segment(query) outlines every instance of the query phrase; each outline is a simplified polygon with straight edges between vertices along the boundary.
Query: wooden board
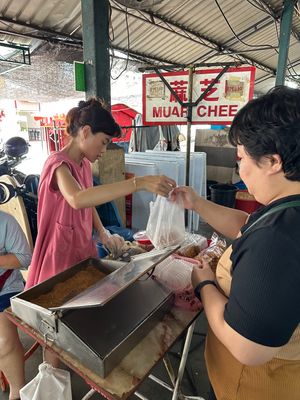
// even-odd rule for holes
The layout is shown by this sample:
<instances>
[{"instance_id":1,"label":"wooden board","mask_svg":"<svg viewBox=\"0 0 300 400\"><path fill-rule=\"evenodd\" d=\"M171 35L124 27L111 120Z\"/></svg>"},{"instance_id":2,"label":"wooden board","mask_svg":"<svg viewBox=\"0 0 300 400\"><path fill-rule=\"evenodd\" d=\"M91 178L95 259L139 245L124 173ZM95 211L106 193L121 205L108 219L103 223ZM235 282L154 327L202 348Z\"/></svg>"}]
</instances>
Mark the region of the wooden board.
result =
<instances>
[{"instance_id":1,"label":"wooden board","mask_svg":"<svg viewBox=\"0 0 300 400\"><path fill-rule=\"evenodd\" d=\"M121 148L116 146L116 147L107 150L103 155L100 160L94 161L92 169L94 175L99 178L102 184L107 184L121 181L125 179L125 163L124 150ZM122 197L114 200L118 209L123 226L125 226L126 221L125 212L125 197Z\"/></svg>"},{"instance_id":2,"label":"wooden board","mask_svg":"<svg viewBox=\"0 0 300 400\"><path fill-rule=\"evenodd\" d=\"M8 202L4 204L0 204L0 210L5 212L13 216L17 221L21 227L26 237L29 244L31 250L33 250L33 244L31 232L27 214L23 200L21 196L12 197ZM17 187L17 183L15 179L8 175L2 175L0 178L0 184L1 182L12 185L13 187Z\"/></svg>"}]
</instances>

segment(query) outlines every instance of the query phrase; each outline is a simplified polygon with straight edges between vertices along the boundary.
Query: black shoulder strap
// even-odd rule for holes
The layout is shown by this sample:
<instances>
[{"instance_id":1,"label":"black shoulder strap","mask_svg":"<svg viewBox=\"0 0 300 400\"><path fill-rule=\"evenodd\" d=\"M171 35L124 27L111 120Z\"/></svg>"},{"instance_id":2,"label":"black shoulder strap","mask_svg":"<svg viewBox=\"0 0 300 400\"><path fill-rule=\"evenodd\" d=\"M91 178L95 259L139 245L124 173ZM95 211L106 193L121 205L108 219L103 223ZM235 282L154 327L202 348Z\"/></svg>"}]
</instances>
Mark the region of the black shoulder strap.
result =
<instances>
[{"instance_id":1,"label":"black shoulder strap","mask_svg":"<svg viewBox=\"0 0 300 400\"><path fill-rule=\"evenodd\" d=\"M263 219L269 215L281 210L293 207L297 207L300 206L300 200L294 200L296 201L292 201L280 204L271 209L264 214L252 223L243 233L244 234L247 232L255 225Z\"/></svg>"}]
</instances>

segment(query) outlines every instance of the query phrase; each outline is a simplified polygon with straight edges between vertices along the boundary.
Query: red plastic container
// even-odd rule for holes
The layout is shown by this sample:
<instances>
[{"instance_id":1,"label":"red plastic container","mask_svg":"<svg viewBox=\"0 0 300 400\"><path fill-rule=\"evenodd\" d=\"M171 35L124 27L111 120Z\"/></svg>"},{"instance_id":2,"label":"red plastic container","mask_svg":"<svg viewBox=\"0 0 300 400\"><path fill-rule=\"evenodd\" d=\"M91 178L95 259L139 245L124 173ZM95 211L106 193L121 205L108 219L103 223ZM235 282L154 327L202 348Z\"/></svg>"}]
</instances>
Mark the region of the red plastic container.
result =
<instances>
[{"instance_id":1,"label":"red plastic container","mask_svg":"<svg viewBox=\"0 0 300 400\"><path fill-rule=\"evenodd\" d=\"M255 200L254 196L250 194L247 190L239 190L236 194L236 199L235 208L246 212L250 214L260 207L261 207L261 204Z\"/></svg>"},{"instance_id":2,"label":"red plastic container","mask_svg":"<svg viewBox=\"0 0 300 400\"><path fill-rule=\"evenodd\" d=\"M154 247L152 243L146 234L146 231L138 231L140 232L136 232L133 236L133 239L137 242L139 246L147 251L149 251L153 249Z\"/></svg>"}]
</instances>

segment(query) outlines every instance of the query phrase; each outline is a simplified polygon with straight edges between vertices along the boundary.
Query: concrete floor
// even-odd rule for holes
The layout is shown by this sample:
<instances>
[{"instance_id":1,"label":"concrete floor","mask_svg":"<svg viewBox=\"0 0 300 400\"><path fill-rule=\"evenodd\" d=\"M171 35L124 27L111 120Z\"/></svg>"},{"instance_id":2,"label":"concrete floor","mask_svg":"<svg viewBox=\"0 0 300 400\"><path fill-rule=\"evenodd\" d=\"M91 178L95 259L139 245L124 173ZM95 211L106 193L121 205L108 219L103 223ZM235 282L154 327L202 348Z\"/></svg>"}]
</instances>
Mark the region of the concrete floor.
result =
<instances>
[{"instance_id":1,"label":"concrete floor","mask_svg":"<svg viewBox=\"0 0 300 400\"><path fill-rule=\"evenodd\" d=\"M203 311L197 319L194 333L184 375L182 382L181 389L185 395L202 397L204 400L208 399L209 384L203 355L205 335L207 330L207 322ZM148 378L138 387L138 392L150 400L171 400L172 393ZM26 382L28 382L36 376L38 372L38 366L42 361L42 353L40 347L26 362L25 370L26 372ZM90 388L80 377L70 370L71 374L71 379L73 400L81 400ZM169 358L176 372L179 365L180 357L184 342L185 336L182 336L174 345L168 353ZM162 361L161 360L152 372L152 374L170 384L168 376ZM208 238L212 235L212 229L206 224L201 221L197 232ZM20 331L20 338L26 351L34 343L32 338ZM0 392L0 400L8 400L8 392ZM104 399L100 394L96 393L91 397L91 400ZM132 395L130 399L137 399L136 395Z\"/></svg>"}]
</instances>

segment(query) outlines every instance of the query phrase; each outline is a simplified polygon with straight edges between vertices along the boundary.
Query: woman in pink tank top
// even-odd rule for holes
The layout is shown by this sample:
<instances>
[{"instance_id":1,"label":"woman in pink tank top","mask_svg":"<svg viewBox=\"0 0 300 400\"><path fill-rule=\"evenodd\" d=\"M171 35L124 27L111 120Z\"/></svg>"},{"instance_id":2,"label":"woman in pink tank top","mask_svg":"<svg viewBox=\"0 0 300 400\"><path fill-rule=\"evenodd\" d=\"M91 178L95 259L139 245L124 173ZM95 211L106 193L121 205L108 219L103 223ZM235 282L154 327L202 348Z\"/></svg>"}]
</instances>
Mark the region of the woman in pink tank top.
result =
<instances>
[{"instance_id":1,"label":"woman in pink tank top","mask_svg":"<svg viewBox=\"0 0 300 400\"><path fill-rule=\"evenodd\" d=\"M94 207L139 190L145 190L165 196L176 186L176 182L164 176L146 176L115 183L93 187L92 178L91 163L102 156L112 138L118 136L121 131L111 114L98 99L93 98L87 101L81 101L78 106L71 109L66 116L67 131L71 137L69 142L61 151L51 154L45 164L40 179L38 197L38 233L28 277L26 289L49 278L86 258L98 256L92 237L93 227L98 233L101 241L104 245L110 240ZM57 360L51 360L48 355L48 360L57 366Z\"/></svg>"}]
</instances>

